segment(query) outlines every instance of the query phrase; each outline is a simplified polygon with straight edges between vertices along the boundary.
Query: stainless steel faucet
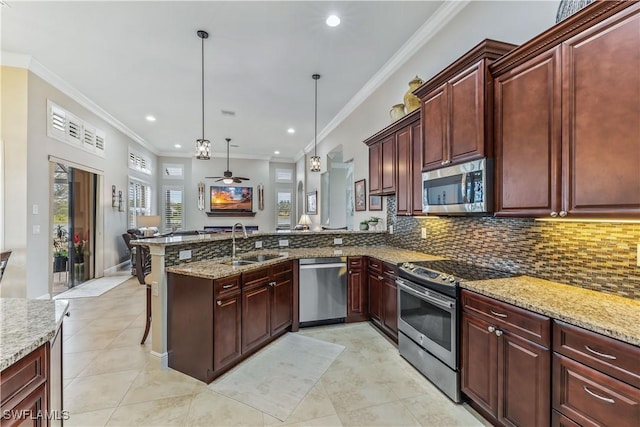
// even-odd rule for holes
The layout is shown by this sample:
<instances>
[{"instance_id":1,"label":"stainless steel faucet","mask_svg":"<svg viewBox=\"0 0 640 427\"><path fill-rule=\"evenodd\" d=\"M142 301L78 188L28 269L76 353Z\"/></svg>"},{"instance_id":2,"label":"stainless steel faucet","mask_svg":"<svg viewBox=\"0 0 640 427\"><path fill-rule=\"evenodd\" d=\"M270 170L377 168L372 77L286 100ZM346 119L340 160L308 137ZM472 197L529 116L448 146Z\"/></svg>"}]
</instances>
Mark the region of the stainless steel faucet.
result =
<instances>
[{"instance_id":1,"label":"stainless steel faucet","mask_svg":"<svg viewBox=\"0 0 640 427\"><path fill-rule=\"evenodd\" d=\"M242 223L238 222L239 223L235 223L232 227L232 259L236 259L236 244L235 235L236 227L239 226L242 228L243 235L244 239L247 239L248 237L245 226Z\"/></svg>"}]
</instances>

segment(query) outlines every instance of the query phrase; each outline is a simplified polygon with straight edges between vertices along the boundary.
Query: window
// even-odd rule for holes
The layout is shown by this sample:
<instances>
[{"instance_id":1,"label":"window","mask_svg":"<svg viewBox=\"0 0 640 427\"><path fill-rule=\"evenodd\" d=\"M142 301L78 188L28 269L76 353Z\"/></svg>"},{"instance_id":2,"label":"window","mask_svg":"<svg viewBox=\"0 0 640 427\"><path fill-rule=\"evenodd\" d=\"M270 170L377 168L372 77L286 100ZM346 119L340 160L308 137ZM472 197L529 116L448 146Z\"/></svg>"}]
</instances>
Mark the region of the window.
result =
<instances>
[{"instance_id":1,"label":"window","mask_svg":"<svg viewBox=\"0 0 640 427\"><path fill-rule=\"evenodd\" d=\"M98 155L104 156L105 140L105 132L90 124L76 117L68 111L60 107L47 99L47 107L48 111L47 118L47 135L50 137Z\"/></svg>"},{"instance_id":2,"label":"window","mask_svg":"<svg viewBox=\"0 0 640 427\"><path fill-rule=\"evenodd\" d=\"M174 231L183 229L184 224L183 223L184 218L183 209L183 198L184 190L182 186L163 186L164 204L164 220L163 222L165 231Z\"/></svg>"},{"instance_id":3,"label":"window","mask_svg":"<svg viewBox=\"0 0 640 427\"><path fill-rule=\"evenodd\" d=\"M293 181L293 170L291 169L286 169L276 168L275 171L275 180L276 182L280 182L289 183Z\"/></svg>"},{"instance_id":4,"label":"window","mask_svg":"<svg viewBox=\"0 0 640 427\"><path fill-rule=\"evenodd\" d=\"M144 156L136 152L130 151L129 154L129 168L148 174L152 174L152 169L150 160Z\"/></svg>"},{"instance_id":5,"label":"window","mask_svg":"<svg viewBox=\"0 0 640 427\"><path fill-rule=\"evenodd\" d=\"M183 179L184 173L184 166L181 164L163 164L163 173L165 179Z\"/></svg>"},{"instance_id":6,"label":"window","mask_svg":"<svg viewBox=\"0 0 640 427\"><path fill-rule=\"evenodd\" d=\"M290 229L292 225L292 192L290 189L280 188L276 190L276 229Z\"/></svg>"},{"instance_id":7,"label":"window","mask_svg":"<svg viewBox=\"0 0 640 427\"><path fill-rule=\"evenodd\" d=\"M130 180L128 195L128 224L129 228L137 228L137 216L146 215L151 215L151 202L151 191L150 186L140 181Z\"/></svg>"}]
</instances>

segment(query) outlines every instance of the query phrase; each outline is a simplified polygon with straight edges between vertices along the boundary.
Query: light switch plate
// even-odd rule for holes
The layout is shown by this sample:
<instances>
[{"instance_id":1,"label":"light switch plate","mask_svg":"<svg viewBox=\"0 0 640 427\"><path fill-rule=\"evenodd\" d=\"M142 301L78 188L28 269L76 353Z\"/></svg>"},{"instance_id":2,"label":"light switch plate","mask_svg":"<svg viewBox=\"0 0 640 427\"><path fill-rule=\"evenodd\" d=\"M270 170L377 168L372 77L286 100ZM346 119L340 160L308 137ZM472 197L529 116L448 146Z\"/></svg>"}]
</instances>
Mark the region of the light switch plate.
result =
<instances>
[{"instance_id":1,"label":"light switch plate","mask_svg":"<svg viewBox=\"0 0 640 427\"><path fill-rule=\"evenodd\" d=\"M181 250L179 253L179 260L187 260L192 258L192 251L190 250Z\"/></svg>"},{"instance_id":2,"label":"light switch plate","mask_svg":"<svg viewBox=\"0 0 640 427\"><path fill-rule=\"evenodd\" d=\"M159 296L159 287L158 282L154 281L152 281L152 294L155 296Z\"/></svg>"},{"instance_id":3,"label":"light switch plate","mask_svg":"<svg viewBox=\"0 0 640 427\"><path fill-rule=\"evenodd\" d=\"M426 239L427 237L427 231L425 227L422 227L421 230L421 237L422 239Z\"/></svg>"},{"instance_id":4,"label":"light switch plate","mask_svg":"<svg viewBox=\"0 0 640 427\"><path fill-rule=\"evenodd\" d=\"M32 207L32 213L35 215L39 214L39 205L37 204L33 204Z\"/></svg>"},{"instance_id":5,"label":"light switch plate","mask_svg":"<svg viewBox=\"0 0 640 427\"><path fill-rule=\"evenodd\" d=\"M282 247L287 247L289 246L289 242L288 239L280 239L279 242L279 246Z\"/></svg>"},{"instance_id":6,"label":"light switch plate","mask_svg":"<svg viewBox=\"0 0 640 427\"><path fill-rule=\"evenodd\" d=\"M637 246L637 266L640 266L640 242Z\"/></svg>"},{"instance_id":7,"label":"light switch plate","mask_svg":"<svg viewBox=\"0 0 640 427\"><path fill-rule=\"evenodd\" d=\"M334 238L334 245L342 245L343 241L342 243L342 238Z\"/></svg>"},{"instance_id":8,"label":"light switch plate","mask_svg":"<svg viewBox=\"0 0 640 427\"><path fill-rule=\"evenodd\" d=\"M259 249L263 247L263 242L261 241L255 241L255 248L258 249Z\"/></svg>"},{"instance_id":9,"label":"light switch plate","mask_svg":"<svg viewBox=\"0 0 640 427\"><path fill-rule=\"evenodd\" d=\"M32 231L34 235L36 234L40 234L40 225L33 225L32 227Z\"/></svg>"},{"instance_id":10,"label":"light switch plate","mask_svg":"<svg viewBox=\"0 0 640 427\"><path fill-rule=\"evenodd\" d=\"M394 234L393 225L389 225L388 227L389 233L390 234Z\"/></svg>"}]
</instances>

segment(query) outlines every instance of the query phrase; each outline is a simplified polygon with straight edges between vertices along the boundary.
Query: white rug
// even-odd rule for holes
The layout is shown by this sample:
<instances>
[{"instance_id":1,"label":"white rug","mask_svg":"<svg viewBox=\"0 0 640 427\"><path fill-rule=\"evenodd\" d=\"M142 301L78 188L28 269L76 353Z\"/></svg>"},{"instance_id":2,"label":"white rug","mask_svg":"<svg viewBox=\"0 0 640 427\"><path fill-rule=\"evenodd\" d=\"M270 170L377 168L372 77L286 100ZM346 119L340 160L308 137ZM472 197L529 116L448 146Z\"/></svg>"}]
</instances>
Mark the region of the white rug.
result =
<instances>
[{"instance_id":1,"label":"white rug","mask_svg":"<svg viewBox=\"0 0 640 427\"><path fill-rule=\"evenodd\" d=\"M344 346L319 340L293 333L288 333L209 385L209 389L269 414L282 421L286 420L305 396L317 382L333 362L344 350Z\"/></svg>"},{"instance_id":2,"label":"white rug","mask_svg":"<svg viewBox=\"0 0 640 427\"><path fill-rule=\"evenodd\" d=\"M133 277L128 273L125 275L106 276L101 278L90 280L68 290L54 296L53 299L68 299L77 298L96 297L101 295L119 285L125 281Z\"/></svg>"}]
</instances>

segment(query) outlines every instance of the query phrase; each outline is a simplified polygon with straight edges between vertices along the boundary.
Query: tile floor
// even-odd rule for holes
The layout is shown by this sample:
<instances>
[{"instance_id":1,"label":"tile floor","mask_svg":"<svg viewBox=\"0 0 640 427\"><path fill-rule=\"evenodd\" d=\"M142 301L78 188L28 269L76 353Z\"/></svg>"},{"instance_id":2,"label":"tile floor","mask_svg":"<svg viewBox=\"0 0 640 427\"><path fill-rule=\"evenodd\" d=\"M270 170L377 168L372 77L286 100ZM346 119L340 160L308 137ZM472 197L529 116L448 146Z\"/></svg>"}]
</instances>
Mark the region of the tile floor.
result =
<instances>
[{"instance_id":1,"label":"tile floor","mask_svg":"<svg viewBox=\"0 0 640 427\"><path fill-rule=\"evenodd\" d=\"M157 360L149 355L150 343L138 344L144 329L145 289L133 278L99 297L69 300L71 315L64 323L64 406L71 414L66 426L171 426L175 425L202 426L421 426L489 426L466 405L455 405L442 394L400 357L395 347L368 323L302 329L301 334L344 345L345 349L286 421L282 422L253 408L208 390L206 384L171 369L161 369Z\"/></svg>"}]
</instances>

